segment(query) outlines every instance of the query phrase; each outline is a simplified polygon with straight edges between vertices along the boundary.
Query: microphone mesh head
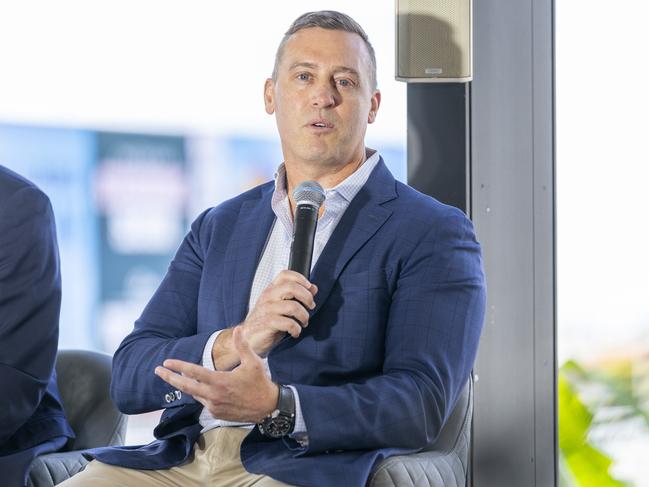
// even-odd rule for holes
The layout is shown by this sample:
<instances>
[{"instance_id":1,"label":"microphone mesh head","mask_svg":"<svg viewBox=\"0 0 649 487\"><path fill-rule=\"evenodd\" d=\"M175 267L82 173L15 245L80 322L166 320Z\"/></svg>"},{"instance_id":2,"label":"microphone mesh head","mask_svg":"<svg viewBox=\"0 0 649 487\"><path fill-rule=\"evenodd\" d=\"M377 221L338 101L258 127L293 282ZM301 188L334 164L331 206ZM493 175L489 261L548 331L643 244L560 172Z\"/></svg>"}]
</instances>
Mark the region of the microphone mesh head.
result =
<instances>
[{"instance_id":1,"label":"microphone mesh head","mask_svg":"<svg viewBox=\"0 0 649 487\"><path fill-rule=\"evenodd\" d=\"M295 188L293 192L293 196L297 205L302 204L308 204L318 209L325 200L325 192L319 183L315 181L304 181Z\"/></svg>"}]
</instances>

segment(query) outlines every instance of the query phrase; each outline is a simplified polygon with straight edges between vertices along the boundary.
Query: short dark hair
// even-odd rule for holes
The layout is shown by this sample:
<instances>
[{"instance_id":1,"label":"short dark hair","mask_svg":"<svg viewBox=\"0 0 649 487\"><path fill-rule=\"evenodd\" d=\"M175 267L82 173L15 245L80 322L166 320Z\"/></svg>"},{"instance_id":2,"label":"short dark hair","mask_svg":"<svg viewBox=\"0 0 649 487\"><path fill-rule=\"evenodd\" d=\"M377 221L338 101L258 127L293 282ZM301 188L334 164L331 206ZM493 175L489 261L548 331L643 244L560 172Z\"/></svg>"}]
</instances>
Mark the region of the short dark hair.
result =
<instances>
[{"instance_id":1,"label":"short dark hair","mask_svg":"<svg viewBox=\"0 0 649 487\"><path fill-rule=\"evenodd\" d=\"M292 35L301 30L307 28L318 27L331 30L339 30L356 34L360 36L364 42L368 50L370 58L370 71L371 85L374 90L377 86L376 65L376 59L374 50L367 35L360 25L353 19L349 16L340 12L329 10L322 10L324 11L309 12L302 15L294 21L284 35L280 43L276 53L272 77L273 81L277 81L277 74L278 66L282 56L285 44Z\"/></svg>"}]
</instances>

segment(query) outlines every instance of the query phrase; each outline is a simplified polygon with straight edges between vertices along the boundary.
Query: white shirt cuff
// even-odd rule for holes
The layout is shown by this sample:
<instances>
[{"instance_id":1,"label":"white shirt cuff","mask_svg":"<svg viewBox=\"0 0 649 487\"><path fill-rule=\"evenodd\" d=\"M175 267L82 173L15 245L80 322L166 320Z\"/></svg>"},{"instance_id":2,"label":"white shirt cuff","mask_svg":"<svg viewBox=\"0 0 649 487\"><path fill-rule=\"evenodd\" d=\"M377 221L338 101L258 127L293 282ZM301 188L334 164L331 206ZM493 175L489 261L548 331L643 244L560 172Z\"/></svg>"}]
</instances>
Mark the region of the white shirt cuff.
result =
<instances>
[{"instance_id":1,"label":"white shirt cuff","mask_svg":"<svg viewBox=\"0 0 649 487\"><path fill-rule=\"evenodd\" d=\"M308 447L308 435L306 430L306 426L302 412L300 402L299 395L297 390L294 386L288 385L288 386L293 392L295 400L295 409L296 413L295 418L295 424L293 432L289 436L295 440L303 447Z\"/></svg>"},{"instance_id":2,"label":"white shirt cuff","mask_svg":"<svg viewBox=\"0 0 649 487\"><path fill-rule=\"evenodd\" d=\"M208 340L206 344L203 352L202 363L203 367L215 372L215 368L212 357L212 352L213 346L218 336L223 330L218 330L211 335Z\"/></svg>"}]
</instances>

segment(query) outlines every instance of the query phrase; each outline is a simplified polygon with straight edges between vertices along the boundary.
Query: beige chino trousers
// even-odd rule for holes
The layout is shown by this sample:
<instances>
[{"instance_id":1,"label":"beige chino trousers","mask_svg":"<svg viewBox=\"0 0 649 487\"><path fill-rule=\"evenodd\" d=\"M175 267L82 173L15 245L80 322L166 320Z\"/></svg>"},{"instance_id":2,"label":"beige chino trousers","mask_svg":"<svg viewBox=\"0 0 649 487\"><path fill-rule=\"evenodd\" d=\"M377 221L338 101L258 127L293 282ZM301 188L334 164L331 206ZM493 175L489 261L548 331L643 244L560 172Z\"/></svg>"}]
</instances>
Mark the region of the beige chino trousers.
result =
<instances>
[{"instance_id":1,"label":"beige chino trousers","mask_svg":"<svg viewBox=\"0 0 649 487\"><path fill-rule=\"evenodd\" d=\"M263 475L258 475L247 472L242 465L240 457L240 447L245 436L249 433L248 429L233 427L219 427L208 431L199 437L194 447L194 451L187 462L169 469L157 470L136 470L104 464L96 460L89 463L83 471L59 485L66 487L96 486L101 487L137 487L160 486L176 487L181 486L254 487L290 487L289 485Z\"/></svg>"}]
</instances>

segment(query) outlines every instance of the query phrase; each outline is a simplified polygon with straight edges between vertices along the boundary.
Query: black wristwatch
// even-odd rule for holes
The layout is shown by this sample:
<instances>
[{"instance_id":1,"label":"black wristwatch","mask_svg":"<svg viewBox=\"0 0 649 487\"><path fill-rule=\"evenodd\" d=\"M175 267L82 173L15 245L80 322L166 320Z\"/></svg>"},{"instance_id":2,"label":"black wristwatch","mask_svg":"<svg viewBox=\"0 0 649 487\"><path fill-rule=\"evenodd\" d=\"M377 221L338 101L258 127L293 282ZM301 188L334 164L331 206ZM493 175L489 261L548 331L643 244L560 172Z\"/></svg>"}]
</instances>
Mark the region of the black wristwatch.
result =
<instances>
[{"instance_id":1,"label":"black wristwatch","mask_svg":"<svg viewBox=\"0 0 649 487\"><path fill-rule=\"evenodd\" d=\"M261 422L257 424L260 431L263 435L272 438L280 438L289 434L293 431L295 424L295 400L293 390L285 385L279 385L279 395L277 405L275 410Z\"/></svg>"}]
</instances>

